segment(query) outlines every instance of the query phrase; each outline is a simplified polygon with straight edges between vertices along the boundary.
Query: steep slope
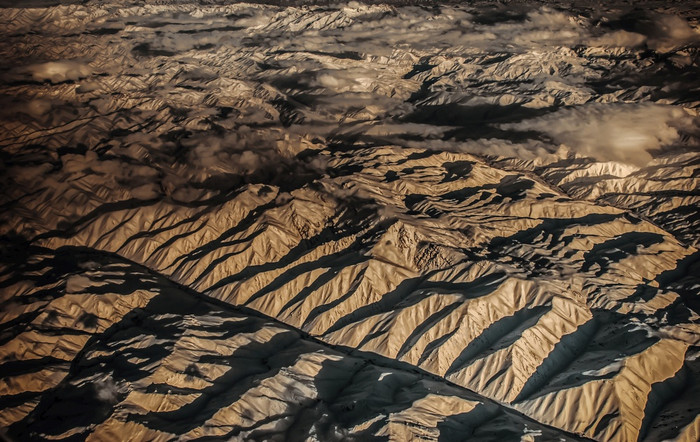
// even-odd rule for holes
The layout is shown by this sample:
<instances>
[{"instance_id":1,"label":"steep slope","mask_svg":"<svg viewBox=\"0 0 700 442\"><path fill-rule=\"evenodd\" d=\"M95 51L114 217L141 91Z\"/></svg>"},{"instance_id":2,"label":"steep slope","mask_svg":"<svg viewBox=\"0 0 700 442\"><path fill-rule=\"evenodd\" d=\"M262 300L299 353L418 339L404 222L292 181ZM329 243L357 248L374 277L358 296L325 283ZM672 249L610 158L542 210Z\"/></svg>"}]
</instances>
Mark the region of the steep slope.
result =
<instances>
[{"instance_id":1,"label":"steep slope","mask_svg":"<svg viewBox=\"0 0 700 442\"><path fill-rule=\"evenodd\" d=\"M246 186L230 202L205 210L158 202L145 207L111 210L77 226L67 238L51 237L39 241L53 248L76 244L126 255L198 291L235 305L243 305L280 319L328 342L400 359L505 403L510 403L530 416L565 429L609 440L618 432L624 440L639 432L644 423L638 411L646 407L654 385L669 380L669 399L682 391L686 355L692 360L697 343L697 314L684 305L681 293L664 283L664 275L681 274L695 252L684 248L667 232L615 209L597 206L551 193L551 189L524 177L497 171L465 155L438 154L412 160L426 168L395 180L385 179L396 163L402 170L416 165L406 157L421 157L421 153L387 148L353 151L351 166L359 159L371 165L351 174L319 179L284 196L276 187ZM134 219L160 220L157 229L133 231ZM329 163L339 170L359 170L344 163ZM448 168L460 167L459 178L451 177Z\"/></svg>"},{"instance_id":2,"label":"steep slope","mask_svg":"<svg viewBox=\"0 0 700 442\"><path fill-rule=\"evenodd\" d=\"M6 435L17 440L72 439L91 440L122 439L127 433L132 440L206 440L228 438L247 440L368 440L421 438L431 440L459 435L486 440L512 439L534 435L563 440L577 440L539 424L465 390L449 385L392 361L355 352L351 354L324 346L281 324L219 304L214 305L139 266L116 257L84 249L62 249L56 252L32 248L27 264L10 278L35 282L34 287L18 296L17 302L25 301L24 321L3 321L3 353L14 358L3 363L3 426L9 427Z\"/></svg>"},{"instance_id":3,"label":"steep slope","mask_svg":"<svg viewBox=\"0 0 700 442\"><path fill-rule=\"evenodd\" d=\"M7 263L2 281L6 393L0 415L12 434L41 438L138 432L139 437L315 437L325 441L338 435L448 438L473 431L481 438L502 438L495 429L503 418L508 437L522 436L525 419L465 390L471 390L561 431L601 440L694 439L700 430L697 357L700 343L698 237L697 16L686 6L642 12L618 7L564 11L518 3L507 9L488 4L426 8L359 4L305 7L177 2L138 6L90 1L82 5L2 10L3 110L3 245ZM68 424L40 423L60 400L78 401L87 381L106 382L105 373L125 369L106 389L100 416ZM70 278L60 271L72 254L113 259L102 298L88 266ZM219 313L202 300L191 311L168 305L169 296L186 305L190 297L164 278L227 305L244 307L285 323L271 325L239 310ZM248 367L259 384L212 402L208 397ZM397 375L383 395L385 376L366 362L369 354ZM133 326L133 310L150 328L115 338L116 330ZM341 394L324 385L349 371L358 375L342 378L353 388ZM236 358L239 346L250 344L257 359L250 367ZM554 437L555 431L528 422L528 437ZM366 398L361 411L344 410L356 395ZM182 388L171 398L155 384ZM288 346L269 366L259 361ZM33 348L27 363L14 348ZM436 378L421 377L406 367L416 367ZM42 260L29 251L37 247L49 257Z\"/></svg>"}]
</instances>

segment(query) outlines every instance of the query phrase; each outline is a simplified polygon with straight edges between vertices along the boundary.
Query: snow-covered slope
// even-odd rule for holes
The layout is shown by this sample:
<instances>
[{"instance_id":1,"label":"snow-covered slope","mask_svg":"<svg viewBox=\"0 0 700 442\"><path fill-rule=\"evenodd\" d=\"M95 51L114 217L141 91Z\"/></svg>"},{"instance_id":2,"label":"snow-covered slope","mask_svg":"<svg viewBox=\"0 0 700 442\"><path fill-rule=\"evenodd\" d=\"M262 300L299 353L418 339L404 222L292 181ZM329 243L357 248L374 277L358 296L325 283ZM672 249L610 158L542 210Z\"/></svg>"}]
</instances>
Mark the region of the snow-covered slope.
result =
<instances>
[{"instance_id":1,"label":"snow-covered slope","mask_svg":"<svg viewBox=\"0 0 700 442\"><path fill-rule=\"evenodd\" d=\"M538 3L480 4L423 7L356 4L288 7L242 4L88 2L84 4L0 10L2 101L3 212L2 330L0 419L11 437L103 439L133 432L137 438L312 438L370 437L460 439L469 434L487 439L583 436L600 440L695 440L700 430L698 255L698 9L689 3L650 3L646 9L577 7L569 12ZM97 411L62 419L62 401L79 401L89 395Z\"/></svg>"}]
</instances>

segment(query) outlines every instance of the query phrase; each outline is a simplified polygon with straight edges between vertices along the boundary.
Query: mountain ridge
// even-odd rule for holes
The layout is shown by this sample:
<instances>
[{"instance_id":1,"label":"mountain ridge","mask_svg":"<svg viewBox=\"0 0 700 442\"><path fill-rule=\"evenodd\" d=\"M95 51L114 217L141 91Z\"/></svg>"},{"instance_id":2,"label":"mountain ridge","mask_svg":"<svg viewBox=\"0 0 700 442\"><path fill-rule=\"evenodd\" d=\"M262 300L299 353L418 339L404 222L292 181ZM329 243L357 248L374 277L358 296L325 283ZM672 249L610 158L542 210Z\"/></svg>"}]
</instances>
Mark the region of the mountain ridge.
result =
<instances>
[{"instance_id":1,"label":"mountain ridge","mask_svg":"<svg viewBox=\"0 0 700 442\"><path fill-rule=\"evenodd\" d=\"M698 384L698 161L697 74L698 17L693 7L673 3L632 11L626 5L517 8L478 3L427 8L356 4L285 7L242 3L218 5L182 2L136 5L115 1L1 10L1 132L2 242L0 366L3 370L0 419L11 438L107 438L129 431L160 440L214 437L331 440L345 437L449 439L473 430L486 439L499 438L498 423L505 419L509 438L587 437L598 440L692 440L699 433ZM345 409L329 391L342 384L360 398L379 390L386 376L405 380L366 410ZM184 288L235 308L220 315L210 303L193 314L178 309L189 297L176 293L170 306L164 291ZM88 398L98 414L61 416L60 401L74 402ZM364 371L368 354L397 366L395 376ZM124 320L125 340L92 333ZM346 364L368 382L337 381ZM352 348L328 358L306 348ZM230 397L221 393L237 379L246 383ZM267 364L272 354L288 345L296 349ZM286 325L252 319L251 310ZM252 346L234 357L235 347L245 340Z\"/></svg>"}]
</instances>

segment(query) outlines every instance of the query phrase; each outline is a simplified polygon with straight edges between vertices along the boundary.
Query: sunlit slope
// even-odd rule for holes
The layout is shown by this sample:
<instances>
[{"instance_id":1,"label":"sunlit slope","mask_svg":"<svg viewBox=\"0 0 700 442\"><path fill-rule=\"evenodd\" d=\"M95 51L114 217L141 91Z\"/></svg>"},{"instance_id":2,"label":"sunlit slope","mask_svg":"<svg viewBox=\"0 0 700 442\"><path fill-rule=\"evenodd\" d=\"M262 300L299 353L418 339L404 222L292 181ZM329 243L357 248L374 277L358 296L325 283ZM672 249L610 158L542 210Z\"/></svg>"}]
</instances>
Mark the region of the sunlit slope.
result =
<instances>
[{"instance_id":1,"label":"sunlit slope","mask_svg":"<svg viewBox=\"0 0 700 442\"><path fill-rule=\"evenodd\" d=\"M533 435L560 440L577 440L573 436L545 427L491 401L390 360L324 346L279 323L245 313L221 304L214 305L135 264L84 249L63 249L56 253L33 248L27 263L10 277L33 282L34 287L17 294L16 302L32 299L22 314L23 322L4 320L3 355L14 360L3 362L2 425L8 429L6 435L17 440L72 439L189 440L365 440L470 437L486 440L516 439Z\"/></svg>"},{"instance_id":2,"label":"sunlit slope","mask_svg":"<svg viewBox=\"0 0 700 442\"><path fill-rule=\"evenodd\" d=\"M262 5L205 6L189 3L131 6L112 3L0 10L4 39L0 55L8 63L2 72L2 242L3 360L9 373L0 416L17 435L117 434L134 430L139 438L224 436L289 438L292 433L328 440L335 434L433 438L476 430L486 438L496 438L494 419L507 419L509 435L539 436L517 426L526 421L462 389L466 388L564 432L602 440L695 440L698 433L698 345L700 337L698 261L697 18L683 5L640 12L623 9L560 11L545 7L478 5L427 8L355 5L284 8ZM397 369L396 411L381 414L385 403L357 411L339 411L350 399L324 390L327 377L365 365L367 353ZM85 379L104 380L130 352L139 373L112 380L99 418L52 430L40 420L60 397L77 401ZM263 375L273 393L259 391L263 381L221 404L196 398L223 387L214 381L230 363L232 373L265 365L227 358L246 340L265 355L289 346ZM249 309L283 322L275 325L203 303L183 311L189 296L167 280L224 303ZM131 319L134 311L154 325L130 341L113 340L110 330ZM68 278L65 263L91 254L109 261L110 276L93 275L89 262ZM373 395L388 378L372 368L350 395ZM409 367L416 367L436 377L419 383ZM149 384L182 387L174 398ZM104 279L105 293L97 297L91 278ZM226 359L197 364L204 354ZM343 347L321 356L322 345Z\"/></svg>"},{"instance_id":3,"label":"sunlit slope","mask_svg":"<svg viewBox=\"0 0 700 442\"><path fill-rule=\"evenodd\" d=\"M687 371L686 356L692 358L698 335L697 315L683 303L683 294L692 293L692 282L676 281L695 260L694 250L683 247L669 233L618 210L571 199L526 176L498 171L466 155L422 153L403 149L376 148L352 152L352 164L372 163L372 168L347 167L353 174L323 177L286 195L273 186L247 185L222 205L189 207L160 201L141 207L109 211L77 225L69 236L39 239L47 246L81 245L124 255L203 293L232 304L253 308L331 343L369 351L407 362L510 405L543 422L601 439L635 437L644 425L646 402L660 394L663 402L681 393ZM139 220L159 220L157 227L135 229ZM348 161L340 159L335 169L342 170ZM387 180L393 170L400 178ZM664 279L674 273L673 284Z\"/></svg>"}]
</instances>

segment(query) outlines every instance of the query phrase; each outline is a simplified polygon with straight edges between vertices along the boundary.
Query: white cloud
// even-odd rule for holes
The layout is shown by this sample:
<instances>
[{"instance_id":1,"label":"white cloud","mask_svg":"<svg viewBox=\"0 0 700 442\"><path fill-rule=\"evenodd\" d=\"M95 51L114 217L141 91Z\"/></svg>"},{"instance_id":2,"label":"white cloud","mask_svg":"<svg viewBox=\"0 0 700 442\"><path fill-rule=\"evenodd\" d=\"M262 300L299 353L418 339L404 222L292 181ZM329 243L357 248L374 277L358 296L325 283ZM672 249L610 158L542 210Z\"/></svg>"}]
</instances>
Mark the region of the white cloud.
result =
<instances>
[{"instance_id":1,"label":"white cloud","mask_svg":"<svg viewBox=\"0 0 700 442\"><path fill-rule=\"evenodd\" d=\"M646 37L638 33L621 30L616 31L604 34L591 40L589 44L593 47L597 46L606 47L620 47L631 48L641 46L646 41Z\"/></svg>"},{"instance_id":2,"label":"white cloud","mask_svg":"<svg viewBox=\"0 0 700 442\"><path fill-rule=\"evenodd\" d=\"M653 25L649 31L649 38L647 43L650 48L660 52L669 52L680 47L691 44L700 42L700 34L691 27L686 20L678 16L672 15L663 15L659 14L653 17Z\"/></svg>"},{"instance_id":3,"label":"white cloud","mask_svg":"<svg viewBox=\"0 0 700 442\"><path fill-rule=\"evenodd\" d=\"M119 398L119 390L117 386L111 378L107 377L105 379L97 381L93 383L93 387L95 388L96 396L100 401L109 403L113 404L118 402Z\"/></svg>"},{"instance_id":4,"label":"white cloud","mask_svg":"<svg viewBox=\"0 0 700 442\"><path fill-rule=\"evenodd\" d=\"M25 71L30 74L35 81L44 81L48 80L52 83L58 83L69 80L76 80L87 77L93 72L87 64L75 61L65 60L63 61L56 61L34 64L25 67Z\"/></svg>"},{"instance_id":5,"label":"white cloud","mask_svg":"<svg viewBox=\"0 0 700 442\"><path fill-rule=\"evenodd\" d=\"M693 125L693 118L681 108L647 103L634 104L620 103L609 104L591 103L584 105L562 109L544 116L516 123L499 125L500 129L523 131L537 131L549 135L554 142L567 146L579 154L604 161L619 161L637 165L645 165L651 158L649 151L673 144L679 140L679 129L690 129Z\"/></svg>"}]
</instances>

